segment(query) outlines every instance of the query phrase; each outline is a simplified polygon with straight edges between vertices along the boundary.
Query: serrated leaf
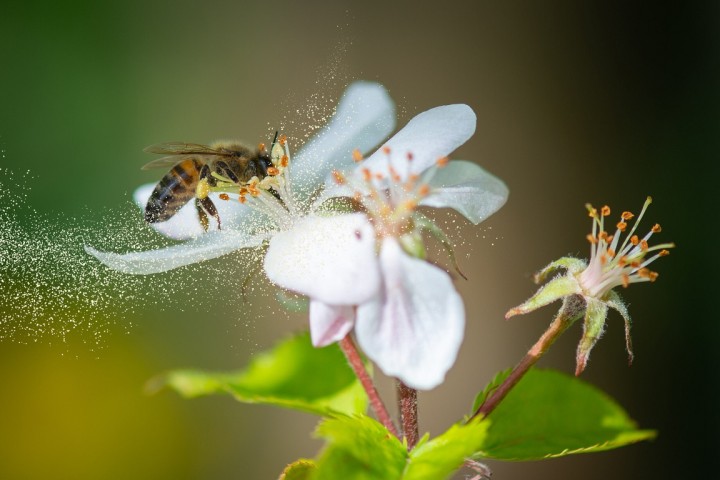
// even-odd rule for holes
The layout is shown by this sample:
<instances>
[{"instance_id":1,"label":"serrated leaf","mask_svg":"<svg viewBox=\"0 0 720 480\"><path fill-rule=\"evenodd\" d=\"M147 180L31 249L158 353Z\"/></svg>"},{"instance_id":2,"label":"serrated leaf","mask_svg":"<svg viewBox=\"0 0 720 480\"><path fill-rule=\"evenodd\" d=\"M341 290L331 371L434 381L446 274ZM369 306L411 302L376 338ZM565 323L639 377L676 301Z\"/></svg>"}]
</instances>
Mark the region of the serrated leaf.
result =
<instances>
[{"instance_id":1,"label":"serrated leaf","mask_svg":"<svg viewBox=\"0 0 720 480\"><path fill-rule=\"evenodd\" d=\"M288 465L283 471L277 480L309 480L316 467L314 461L309 459L300 459Z\"/></svg>"},{"instance_id":2,"label":"serrated leaf","mask_svg":"<svg viewBox=\"0 0 720 480\"><path fill-rule=\"evenodd\" d=\"M490 427L484 444L474 457L492 458L506 460L533 460L612 449L656 437L656 432L651 430L639 430L624 410L610 397L595 387L575 377L556 371L531 369L489 416Z\"/></svg>"},{"instance_id":3,"label":"serrated leaf","mask_svg":"<svg viewBox=\"0 0 720 480\"><path fill-rule=\"evenodd\" d=\"M409 454L403 444L382 425L370 417L364 416L338 416L323 421L317 428L316 435L328 441L317 461L317 468L312 476L312 480L400 480Z\"/></svg>"},{"instance_id":4,"label":"serrated leaf","mask_svg":"<svg viewBox=\"0 0 720 480\"><path fill-rule=\"evenodd\" d=\"M240 371L231 373L206 372L197 370L176 370L164 376L161 382L187 398L213 394L231 394L239 401L247 403L265 403L322 415L338 413L352 414L365 412L368 398L336 343L323 348L313 348L308 334L304 333L285 340L272 349L255 356L248 367Z\"/></svg>"},{"instance_id":5,"label":"serrated leaf","mask_svg":"<svg viewBox=\"0 0 720 480\"><path fill-rule=\"evenodd\" d=\"M492 392L495 391L510 374L512 372L512 368L508 368L508 369L498 372L488 384L482 391L478 393L473 403L472 410L473 413L476 412L485 401Z\"/></svg>"},{"instance_id":6,"label":"serrated leaf","mask_svg":"<svg viewBox=\"0 0 720 480\"><path fill-rule=\"evenodd\" d=\"M471 457L484 443L489 423L490 422L476 419L465 425L454 425L444 433L415 447L410 454L410 461L401 480L445 479L462 466L466 458Z\"/></svg>"}]
</instances>

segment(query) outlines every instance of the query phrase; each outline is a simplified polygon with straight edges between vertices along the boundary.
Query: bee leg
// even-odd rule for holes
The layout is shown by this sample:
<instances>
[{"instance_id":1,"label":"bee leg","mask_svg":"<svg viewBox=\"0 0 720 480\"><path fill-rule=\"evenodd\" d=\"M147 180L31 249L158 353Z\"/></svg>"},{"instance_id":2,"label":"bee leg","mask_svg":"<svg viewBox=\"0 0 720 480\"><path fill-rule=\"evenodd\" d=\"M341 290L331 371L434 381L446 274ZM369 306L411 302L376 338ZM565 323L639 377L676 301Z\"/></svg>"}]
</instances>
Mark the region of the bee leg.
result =
<instances>
[{"instance_id":1,"label":"bee leg","mask_svg":"<svg viewBox=\"0 0 720 480\"><path fill-rule=\"evenodd\" d=\"M218 224L218 230L221 230L221 222L219 214L213 202L209 197L201 198L197 198L197 202L205 215L205 220L207 223L207 214L215 218Z\"/></svg>"},{"instance_id":2,"label":"bee leg","mask_svg":"<svg viewBox=\"0 0 720 480\"><path fill-rule=\"evenodd\" d=\"M203 208L200 199L195 198L195 204L201 225L204 231L207 232L209 227L209 220L207 214Z\"/></svg>"}]
</instances>

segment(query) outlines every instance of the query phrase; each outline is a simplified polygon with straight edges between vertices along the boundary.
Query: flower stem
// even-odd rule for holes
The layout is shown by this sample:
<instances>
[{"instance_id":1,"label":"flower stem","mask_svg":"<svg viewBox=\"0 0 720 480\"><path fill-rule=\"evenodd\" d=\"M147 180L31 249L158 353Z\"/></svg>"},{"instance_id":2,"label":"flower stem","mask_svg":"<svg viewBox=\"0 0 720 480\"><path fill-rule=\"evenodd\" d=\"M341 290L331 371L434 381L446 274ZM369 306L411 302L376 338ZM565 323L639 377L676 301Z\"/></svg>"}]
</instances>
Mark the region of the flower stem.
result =
<instances>
[{"instance_id":1,"label":"flower stem","mask_svg":"<svg viewBox=\"0 0 720 480\"><path fill-rule=\"evenodd\" d=\"M399 380L397 381L398 403L398 407L400 414L402 433L405 436L408 450L412 450L419 438L419 433L417 407L417 390L409 387Z\"/></svg>"},{"instance_id":2,"label":"flower stem","mask_svg":"<svg viewBox=\"0 0 720 480\"><path fill-rule=\"evenodd\" d=\"M359 380L365 390L370 402L371 407L380 422L394 435L399 438L399 434L368 373L366 370L357 348L349 335L346 335L339 343L349 363Z\"/></svg>"},{"instance_id":3,"label":"flower stem","mask_svg":"<svg viewBox=\"0 0 720 480\"><path fill-rule=\"evenodd\" d=\"M563 333L579 318L577 299L572 299L564 303L562 308L548 328L534 345L530 349L499 387L494 390L472 416L471 419L481 415L486 417L491 413L528 371L547 351L550 347L559 337Z\"/></svg>"}]
</instances>

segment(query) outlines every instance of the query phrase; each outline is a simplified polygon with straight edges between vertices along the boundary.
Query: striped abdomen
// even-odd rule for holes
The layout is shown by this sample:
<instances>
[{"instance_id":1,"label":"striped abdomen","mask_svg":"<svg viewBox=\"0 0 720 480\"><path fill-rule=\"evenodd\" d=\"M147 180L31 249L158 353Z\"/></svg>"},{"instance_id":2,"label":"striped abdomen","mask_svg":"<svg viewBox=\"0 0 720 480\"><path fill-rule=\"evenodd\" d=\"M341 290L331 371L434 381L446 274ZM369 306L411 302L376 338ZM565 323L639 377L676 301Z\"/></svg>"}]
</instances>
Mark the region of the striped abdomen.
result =
<instances>
[{"instance_id":1,"label":"striped abdomen","mask_svg":"<svg viewBox=\"0 0 720 480\"><path fill-rule=\"evenodd\" d=\"M149 223L163 222L169 219L174 215L189 201L195 197L197 187L203 163L194 159L186 159L177 164L163 177L152 192L145 209L145 220Z\"/></svg>"}]
</instances>

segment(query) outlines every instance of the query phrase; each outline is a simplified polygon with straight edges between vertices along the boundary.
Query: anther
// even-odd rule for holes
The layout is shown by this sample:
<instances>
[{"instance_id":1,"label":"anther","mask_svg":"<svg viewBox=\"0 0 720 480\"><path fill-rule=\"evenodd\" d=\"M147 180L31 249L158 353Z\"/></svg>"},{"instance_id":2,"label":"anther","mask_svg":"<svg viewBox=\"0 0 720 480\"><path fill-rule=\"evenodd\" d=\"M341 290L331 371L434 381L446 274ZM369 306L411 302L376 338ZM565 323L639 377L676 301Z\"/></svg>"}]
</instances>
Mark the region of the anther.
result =
<instances>
[{"instance_id":1,"label":"anther","mask_svg":"<svg viewBox=\"0 0 720 480\"><path fill-rule=\"evenodd\" d=\"M624 233L627 227L627 223L623 221L619 222L618 222L616 226L619 231Z\"/></svg>"},{"instance_id":2,"label":"anther","mask_svg":"<svg viewBox=\"0 0 720 480\"><path fill-rule=\"evenodd\" d=\"M422 184L418 189L418 195L423 197L429 194L430 192L430 188L428 184Z\"/></svg>"},{"instance_id":3,"label":"anther","mask_svg":"<svg viewBox=\"0 0 720 480\"><path fill-rule=\"evenodd\" d=\"M449 158L447 156L439 158L436 162L436 165L441 168L446 166L449 162Z\"/></svg>"},{"instance_id":4,"label":"anther","mask_svg":"<svg viewBox=\"0 0 720 480\"><path fill-rule=\"evenodd\" d=\"M238 199L241 204L242 204L246 203L247 199L246 199L245 195L240 195Z\"/></svg>"},{"instance_id":5,"label":"anther","mask_svg":"<svg viewBox=\"0 0 720 480\"><path fill-rule=\"evenodd\" d=\"M383 174L378 172L379 173L375 173L375 178L378 180L383 180L385 178Z\"/></svg>"},{"instance_id":6,"label":"anther","mask_svg":"<svg viewBox=\"0 0 720 480\"><path fill-rule=\"evenodd\" d=\"M606 205L602 207L601 212L602 216L609 216L611 212L610 207Z\"/></svg>"},{"instance_id":7,"label":"anther","mask_svg":"<svg viewBox=\"0 0 720 480\"><path fill-rule=\"evenodd\" d=\"M637 246L639 243L639 238L637 235L633 235L630 239L630 241L633 246Z\"/></svg>"},{"instance_id":8,"label":"anther","mask_svg":"<svg viewBox=\"0 0 720 480\"><path fill-rule=\"evenodd\" d=\"M621 216L622 219L626 221L631 219L635 216L634 215L632 212L628 211L624 211Z\"/></svg>"},{"instance_id":9,"label":"anther","mask_svg":"<svg viewBox=\"0 0 720 480\"><path fill-rule=\"evenodd\" d=\"M358 163L362 161L363 160L363 156L359 149L358 150L357 148L352 151L352 155L354 162Z\"/></svg>"},{"instance_id":10,"label":"anther","mask_svg":"<svg viewBox=\"0 0 720 480\"><path fill-rule=\"evenodd\" d=\"M389 170L390 174L391 177L394 182L398 182L402 179L401 178L397 171L391 166L389 166Z\"/></svg>"},{"instance_id":11,"label":"anther","mask_svg":"<svg viewBox=\"0 0 720 480\"><path fill-rule=\"evenodd\" d=\"M266 144L264 143L259 143L258 145L258 149L260 152L264 152L266 149Z\"/></svg>"},{"instance_id":12,"label":"anther","mask_svg":"<svg viewBox=\"0 0 720 480\"><path fill-rule=\"evenodd\" d=\"M372 174L370 170L367 168L363 168L362 170L363 178L365 182L369 182L372 178Z\"/></svg>"},{"instance_id":13,"label":"anther","mask_svg":"<svg viewBox=\"0 0 720 480\"><path fill-rule=\"evenodd\" d=\"M645 240L642 240L640 243L641 250L643 251L647 251L649 247L648 244L649 243Z\"/></svg>"},{"instance_id":14,"label":"anther","mask_svg":"<svg viewBox=\"0 0 720 480\"><path fill-rule=\"evenodd\" d=\"M268 167L267 170L267 174L270 176L275 176L279 174L280 173L279 169L278 169L274 167Z\"/></svg>"},{"instance_id":15,"label":"anther","mask_svg":"<svg viewBox=\"0 0 720 480\"><path fill-rule=\"evenodd\" d=\"M618 259L618 265L621 267L625 267L623 266L627 265L627 257L625 256L623 256Z\"/></svg>"},{"instance_id":16,"label":"anther","mask_svg":"<svg viewBox=\"0 0 720 480\"><path fill-rule=\"evenodd\" d=\"M229 195L225 193L218 194L220 199L226 201L230 199Z\"/></svg>"},{"instance_id":17,"label":"anther","mask_svg":"<svg viewBox=\"0 0 720 480\"><path fill-rule=\"evenodd\" d=\"M605 265L607 263L608 259L606 255L604 254L603 253L600 257L600 261L601 265Z\"/></svg>"},{"instance_id":18,"label":"anther","mask_svg":"<svg viewBox=\"0 0 720 480\"><path fill-rule=\"evenodd\" d=\"M630 279L628 274L623 274L622 277L622 284L624 288L626 288L628 287L630 283Z\"/></svg>"},{"instance_id":19,"label":"anther","mask_svg":"<svg viewBox=\"0 0 720 480\"><path fill-rule=\"evenodd\" d=\"M588 213L589 217L593 218L597 218L597 209L594 208L588 204L586 206L588 209Z\"/></svg>"},{"instance_id":20,"label":"anther","mask_svg":"<svg viewBox=\"0 0 720 480\"><path fill-rule=\"evenodd\" d=\"M382 152L387 155L389 155L391 151L390 147L386 146L383 146L382 148Z\"/></svg>"},{"instance_id":21,"label":"anther","mask_svg":"<svg viewBox=\"0 0 720 480\"><path fill-rule=\"evenodd\" d=\"M599 239L607 241L608 235L609 234L605 231L601 231L598 236Z\"/></svg>"},{"instance_id":22,"label":"anther","mask_svg":"<svg viewBox=\"0 0 720 480\"><path fill-rule=\"evenodd\" d=\"M284 168L288 166L289 160L288 156L287 155L283 155L280 162L282 167Z\"/></svg>"},{"instance_id":23,"label":"anther","mask_svg":"<svg viewBox=\"0 0 720 480\"><path fill-rule=\"evenodd\" d=\"M592 244L596 244L598 241L596 237L591 234L588 234L586 237L588 241Z\"/></svg>"},{"instance_id":24,"label":"anther","mask_svg":"<svg viewBox=\"0 0 720 480\"><path fill-rule=\"evenodd\" d=\"M279 137L278 141L281 146L285 146L287 142L287 136L284 134L283 134Z\"/></svg>"},{"instance_id":25,"label":"anther","mask_svg":"<svg viewBox=\"0 0 720 480\"><path fill-rule=\"evenodd\" d=\"M412 211L414 211L417 207L417 202L414 200L406 200L408 201L404 202L404 206L407 210Z\"/></svg>"},{"instance_id":26,"label":"anther","mask_svg":"<svg viewBox=\"0 0 720 480\"><path fill-rule=\"evenodd\" d=\"M666 249L662 249L658 254L660 256L666 256L670 254L670 251Z\"/></svg>"},{"instance_id":27,"label":"anther","mask_svg":"<svg viewBox=\"0 0 720 480\"><path fill-rule=\"evenodd\" d=\"M656 224L652 227L651 231L654 233L658 233L661 232L661 228L660 224Z\"/></svg>"},{"instance_id":28,"label":"anther","mask_svg":"<svg viewBox=\"0 0 720 480\"><path fill-rule=\"evenodd\" d=\"M609 249L606 251L610 258L614 257L616 254L615 250Z\"/></svg>"},{"instance_id":29,"label":"anther","mask_svg":"<svg viewBox=\"0 0 720 480\"><path fill-rule=\"evenodd\" d=\"M335 183L339 185L343 185L346 181L345 177L342 173L337 170L333 170L332 173Z\"/></svg>"}]
</instances>

